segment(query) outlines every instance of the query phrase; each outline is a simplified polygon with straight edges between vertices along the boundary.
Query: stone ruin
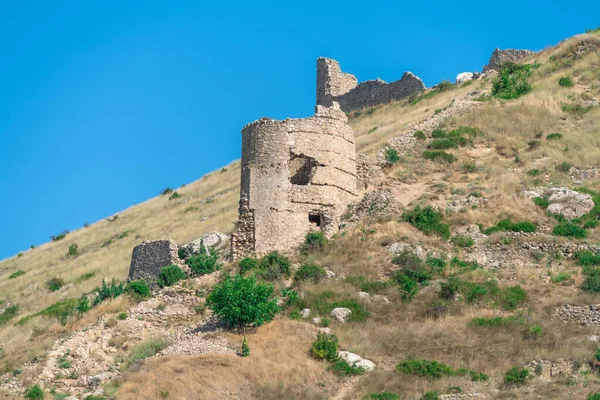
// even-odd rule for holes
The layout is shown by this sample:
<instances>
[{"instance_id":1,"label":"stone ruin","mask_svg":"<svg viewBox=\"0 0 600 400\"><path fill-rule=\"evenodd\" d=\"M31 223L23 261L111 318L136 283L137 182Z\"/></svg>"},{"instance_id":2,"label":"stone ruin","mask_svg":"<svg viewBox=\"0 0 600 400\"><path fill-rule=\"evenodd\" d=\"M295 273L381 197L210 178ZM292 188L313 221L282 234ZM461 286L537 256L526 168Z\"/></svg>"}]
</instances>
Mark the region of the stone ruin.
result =
<instances>
[{"instance_id":1,"label":"stone ruin","mask_svg":"<svg viewBox=\"0 0 600 400\"><path fill-rule=\"evenodd\" d=\"M144 241L139 245L135 246L133 250L128 279L129 281L143 279L150 285L155 287L159 273L161 268L173 264L178 265L183 268L186 268L178 255L178 245L172 240L154 240L152 241Z\"/></svg>"},{"instance_id":2,"label":"stone ruin","mask_svg":"<svg viewBox=\"0 0 600 400\"><path fill-rule=\"evenodd\" d=\"M339 63L335 60L327 58L318 58L317 63L317 105L322 105L328 107L334 102L338 102L342 111L348 112L366 107L389 103L422 91L426 88L421 79L409 72L405 72L401 79L393 82L387 83L381 79L371 80L359 83L354 75L342 72Z\"/></svg>"},{"instance_id":3,"label":"stone ruin","mask_svg":"<svg viewBox=\"0 0 600 400\"><path fill-rule=\"evenodd\" d=\"M497 47L492 54L488 63L488 65L484 66L483 73L487 72L490 70L497 70L499 66L506 62L512 62L516 63L528 57L535 52L528 50L521 50L511 49L501 50Z\"/></svg>"},{"instance_id":4,"label":"stone ruin","mask_svg":"<svg viewBox=\"0 0 600 400\"><path fill-rule=\"evenodd\" d=\"M315 116L308 118L283 120L262 119L249 124L242 131L241 189L238 227L231 239L231 254L234 259L250 252L259 255L275 250L289 250L302 243L307 232L314 230L319 230L330 236L337 231L340 220L348 205L355 200L357 195L356 156L353 131L347 123L347 117L334 101L329 107L317 104Z\"/></svg>"}]
</instances>

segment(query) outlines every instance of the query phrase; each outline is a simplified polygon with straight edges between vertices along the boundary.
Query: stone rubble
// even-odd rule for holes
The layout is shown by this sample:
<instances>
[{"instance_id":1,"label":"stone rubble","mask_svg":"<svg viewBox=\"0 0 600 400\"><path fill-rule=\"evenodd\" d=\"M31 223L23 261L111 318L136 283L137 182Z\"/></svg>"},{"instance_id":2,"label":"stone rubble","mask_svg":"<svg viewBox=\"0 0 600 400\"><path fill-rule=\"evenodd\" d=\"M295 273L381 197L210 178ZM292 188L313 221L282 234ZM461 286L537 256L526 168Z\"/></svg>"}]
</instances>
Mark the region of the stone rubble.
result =
<instances>
[{"instance_id":1,"label":"stone rubble","mask_svg":"<svg viewBox=\"0 0 600 400\"><path fill-rule=\"evenodd\" d=\"M332 310L330 315L340 322L346 322L346 320L352 313L351 309L340 307L336 308Z\"/></svg>"},{"instance_id":2,"label":"stone rubble","mask_svg":"<svg viewBox=\"0 0 600 400\"><path fill-rule=\"evenodd\" d=\"M550 204L547 210L551 213L560 215L567 219L572 220L586 214L592 210L594 206L594 202L589 194L579 192L563 187L554 187L550 188L542 187L538 187L521 191L522 196L530 198L547 197Z\"/></svg>"}]
</instances>

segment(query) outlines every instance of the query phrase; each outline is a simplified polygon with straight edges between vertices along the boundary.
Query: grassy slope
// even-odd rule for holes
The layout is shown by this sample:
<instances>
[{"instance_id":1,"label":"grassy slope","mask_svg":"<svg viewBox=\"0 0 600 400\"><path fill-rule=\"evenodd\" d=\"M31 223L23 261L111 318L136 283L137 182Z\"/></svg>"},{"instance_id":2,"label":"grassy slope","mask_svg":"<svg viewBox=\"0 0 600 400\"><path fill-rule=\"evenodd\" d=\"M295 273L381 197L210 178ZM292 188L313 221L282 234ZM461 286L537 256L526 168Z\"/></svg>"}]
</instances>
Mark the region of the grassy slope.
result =
<instances>
[{"instance_id":1,"label":"grassy slope","mask_svg":"<svg viewBox=\"0 0 600 400\"><path fill-rule=\"evenodd\" d=\"M479 127L485 134L476 140L475 149L454 150L460 161L450 166L423 161L418 151L405 157L404 162L385 172L385 184L393 187L407 182L426 181L432 185L416 202L443 205L458 191L479 187L488 199L487 206L449 217L451 224L482 223L489 226L501 218L525 219L544 224L554 223L541 210L515 195L522 186L554 184L572 185L567 175L554 168L565 160L579 167L591 167L600 164L600 121L598 108L580 117L561 111L561 105L600 96L600 52L593 52L569 64L549 60L552 55L557 59L569 54L582 39L597 47L600 43L599 35L581 35L535 56L544 65L534 72L532 92L516 101L493 100L446 123L447 127L468 126ZM590 330L565 326L549 320L548 307L567 301L594 301L581 295L575 286L563 287L541 284L527 271L518 271L517 279L530 293L527 312L547 333L535 343L510 331L476 331L465 325L471 317L491 312L473 306L461 307L440 321L427 316L427 304L435 300L435 296L425 293L409 305L400 304L394 288L385 293L394 301L392 306L371 306L372 317L365 323L334 326L344 347L375 361L381 368L359 381L356 388L357 394L391 390L412 398L428 390L442 390L451 384L485 392L500 385L503 372L511 366L542 358L551 359L562 357L582 360L589 359L594 348L583 339ZM239 165L236 161L224 173L216 172L179 190L183 198L171 201L161 196L124 211L114 223L102 221L72 233L60 242L46 244L0 264L0 292L3 299L21 305L23 315L39 310L64 297L76 297L97 285L102 278L125 279L132 247L143 240L169 237L180 243L195 239L208 230L231 231L235 220L238 193ZM449 253L456 251L447 244L422 235L406 224L391 221L371 224L376 233L365 239L363 230L351 233L317 257L317 261L338 273L348 275L361 274L373 279L385 276L391 267L381 243L405 237ZM452 99L480 87L489 87L489 82L477 82L467 86L453 89L413 105L405 101L379 108L372 114L350 119L356 133L358 151L373 154L410 123L418 121L449 104ZM21 327L5 326L0 331L0 341L6 352L4 368L11 369L47 348L57 335L48 321L39 319ZM488 373L493 380L488 384L473 384L465 378L446 378L436 382L399 376L394 370L395 363L409 355L440 360L456 367L467 367ZM70 282L89 271L96 272L96 277L51 294L44 287L45 279L57 275ZM291 394L288 387L278 388L265 376L257 380L248 375L242 382L251 383L248 392L268 388L274 398ZM352 298L357 290L344 282L302 287L302 292L329 290ZM574 389L561 382L542 386L535 394L561 398ZM563 134L563 140L554 142L543 141L539 148L528 151L528 144L538 132ZM577 84L574 88L561 88L556 84L560 76L573 76ZM78 243L82 254L75 259L64 256L71 243ZM106 240L128 230L136 231L104 248L99 247ZM461 167L464 162L477 163L478 173L464 174ZM188 362L192 375L196 367L206 366L206 360L191 358ZM256 363L285 362L285 356L277 354ZM530 177L525 172L533 168L545 170L543 177ZM35 329L45 331L34 344L28 340ZM217 200L203 205L199 201L219 193L225 194ZM7 276L19 269L26 271L25 275L10 281ZM134 375L129 379L137 385L145 385L144 376ZM125 383L123 397L135 397ZM504 390L501 397L510 398L516 391ZM594 189L600 188L596 180L585 184ZM560 268L572 269L577 277L577 270L568 263ZM162 377L176 372L160 371ZM598 235L594 231L590 240L596 241ZM519 153L519 163L515 162L514 153ZM582 393L590 389L576 388Z\"/></svg>"}]
</instances>

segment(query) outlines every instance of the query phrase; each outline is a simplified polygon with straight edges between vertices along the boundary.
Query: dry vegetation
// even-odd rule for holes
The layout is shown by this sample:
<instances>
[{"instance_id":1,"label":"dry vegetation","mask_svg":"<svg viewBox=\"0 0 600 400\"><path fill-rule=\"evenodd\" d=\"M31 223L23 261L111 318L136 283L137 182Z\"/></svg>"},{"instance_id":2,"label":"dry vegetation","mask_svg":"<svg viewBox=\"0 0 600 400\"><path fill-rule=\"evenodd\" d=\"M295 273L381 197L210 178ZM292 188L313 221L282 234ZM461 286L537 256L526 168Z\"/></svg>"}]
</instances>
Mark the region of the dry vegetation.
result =
<instances>
[{"instance_id":1,"label":"dry vegetation","mask_svg":"<svg viewBox=\"0 0 600 400\"><path fill-rule=\"evenodd\" d=\"M566 379L532 383L524 388L509 388L502 386L504 371L539 359L554 360L565 358L581 363L592 361L596 346L585 339L596 330L562 323L550 318L553 307L566 303L579 304L599 303L596 297L583 294L578 287L582 279L580 268L569 261L560 260L547 267L549 272L570 271L575 283L565 286L541 282L536 272L520 267L509 277L501 271L474 271L470 277L474 282L501 278L501 285L520 284L527 292L527 302L516 311L531 325L541 326L542 335L532 338L523 327L486 328L468 326L473 317L511 314L487 307L457 302L440 315L431 313L438 296L436 289L423 289L410 304L400 301L397 286L382 290L392 304L366 304L371 316L365 321L331 325L338 336L342 347L377 363L376 371L360 377L345 398L357 398L384 391L401 394L403 399L417 399L427 391L446 392L449 386L459 386L466 392L483 392L490 398L583 398L600 387L596 372L573 386ZM600 165L600 108L596 106L581 114L564 111L564 104L581 104L600 95L600 35L585 33L539 53L527 62L540 62L531 79L533 91L515 100L485 99L480 106L443 122L447 131L464 125L482 130L471 146L450 150L459 160L451 165L423 160L424 143L418 144L413 154L406 154L398 164L385 170L380 183L404 199L403 206L431 204L444 210L449 201L471 192L480 192L488 203L461 213L445 215L450 226L479 223L489 227L504 218L551 226L556 222L529 200L517 196L522 188L536 186L574 186L567 173L556 167L565 162L582 169ZM102 221L74 232L61 241L49 243L0 263L0 299L21 305L19 317L36 312L61 299L81 296L105 279L126 279L132 247L144 240L169 237L182 244L212 230L231 232L237 213L239 161L221 170L177 190L183 197L172 200L163 195L123 211L114 222ZM243 399L332 398L347 380L337 378L307 354L315 329L306 323L288 321L285 314L248 337L253 352L249 358L230 356L173 356L151 359L125 376L115 398L238 398ZM384 246L398 240L418 244L448 256L461 255L460 250L434 236L426 236L409 224L393 219L373 219L348 229L321 251L308 258L344 277L361 275L370 280L387 279L395 268ZM447 90L414 104L406 100L365 112L349 120L357 135L357 150L372 155L410 124L423 119L475 89L490 89L490 79ZM20 327L8 324L0 329L0 343L4 350L0 365L7 372L47 350L61 333L81 327L105 309L98 308L76 323L63 327L39 317ZM410 357L436 360L452 366L485 372L491 379L486 382L473 382L467 377L447 377L435 381L403 375L394 370L396 363ZM303 284L297 289L302 297L329 290L338 297L358 300L356 287L342 280ZM57 292L47 292L43 282L54 276L63 278L68 284ZM79 244L80 256L70 258L67 253L70 244ZM575 83L570 88L557 85L560 77L569 76ZM596 244L600 236L599 229L592 229L588 241ZM124 232L129 234L102 248L104 242ZM587 187L599 191L598 178L586 182ZM78 282L78 276L94 271L94 277ZM560 140L547 140L547 134L562 133ZM18 278L8 279L18 269L26 272ZM535 177L528 174L533 168L542 172ZM112 308L126 306L116 301ZM295 254L296 261L306 261ZM233 334L232 341L242 340ZM500 234L489 239L500 240Z\"/></svg>"}]
</instances>

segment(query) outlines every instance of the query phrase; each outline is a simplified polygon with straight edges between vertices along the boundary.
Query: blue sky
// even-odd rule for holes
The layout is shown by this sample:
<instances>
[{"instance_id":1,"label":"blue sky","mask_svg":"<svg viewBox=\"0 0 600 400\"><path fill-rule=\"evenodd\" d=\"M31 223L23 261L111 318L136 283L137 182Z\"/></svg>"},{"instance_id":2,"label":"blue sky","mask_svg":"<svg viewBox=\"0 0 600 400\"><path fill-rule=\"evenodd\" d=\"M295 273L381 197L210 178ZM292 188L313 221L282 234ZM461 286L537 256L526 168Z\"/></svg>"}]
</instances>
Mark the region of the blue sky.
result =
<instances>
[{"instance_id":1,"label":"blue sky","mask_svg":"<svg viewBox=\"0 0 600 400\"><path fill-rule=\"evenodd\" d=\"M379 77L388 81L399 79L404 71L412 71L430 86L444 79L453 80L459 72L481 70L495 47L540 49L600 24L600 5L595 1L579 1L576 7L556 1L451 2L447 1L403 2L304 1L300 2L108 1L25 1L0 3L0 260L48 240L50 235L80 227L86 222L94 222L154 196L164 187L185 184L240 157L241 129L246 123L264 116L278 118L311 116L315 101L315 61L320 55L338 59L344 70L355 74L360 81Z\"/></svg>"}]
</instances>

